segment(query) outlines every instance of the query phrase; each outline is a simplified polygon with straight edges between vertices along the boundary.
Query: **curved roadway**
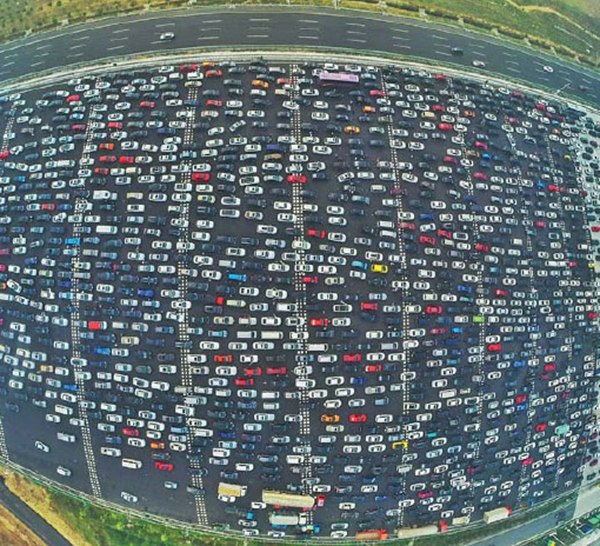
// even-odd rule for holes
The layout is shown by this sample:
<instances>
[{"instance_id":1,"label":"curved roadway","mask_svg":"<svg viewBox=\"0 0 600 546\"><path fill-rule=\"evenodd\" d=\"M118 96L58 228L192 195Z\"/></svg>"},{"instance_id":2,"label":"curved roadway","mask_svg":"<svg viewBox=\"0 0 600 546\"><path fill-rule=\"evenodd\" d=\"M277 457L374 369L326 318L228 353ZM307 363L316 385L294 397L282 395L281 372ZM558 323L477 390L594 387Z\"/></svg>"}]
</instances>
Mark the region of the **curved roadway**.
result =
<instances>
[{"instance_id":1,"label":"curved roadway","mask_svg":"<svg viewBox=\"0 0 600 546\"><path fill-rule=\"evenodd\" d=\"M265 48L280 47L369 51L373 53L385 53L468 66L475 60L486 62L487 71L575 97L600 107L600 75L586 69L526 47L520 48L515 44L457 27L407 18L379 15L346 10L270 7L262 8L232 7L212 11L194 9L151 12L106 19L90 24L82 24L17 40L0 48L0 81L6 81L37 72L44 72L74 64L103 61L118 56L196 48L248 47ZM158 38L162 32L175 32L176 40L162 43ZM462 57L451 55L452 47L461 47L465 53ZM543 65L552 65L554 73L544 72Z\"/></svg>"}]
</instances>

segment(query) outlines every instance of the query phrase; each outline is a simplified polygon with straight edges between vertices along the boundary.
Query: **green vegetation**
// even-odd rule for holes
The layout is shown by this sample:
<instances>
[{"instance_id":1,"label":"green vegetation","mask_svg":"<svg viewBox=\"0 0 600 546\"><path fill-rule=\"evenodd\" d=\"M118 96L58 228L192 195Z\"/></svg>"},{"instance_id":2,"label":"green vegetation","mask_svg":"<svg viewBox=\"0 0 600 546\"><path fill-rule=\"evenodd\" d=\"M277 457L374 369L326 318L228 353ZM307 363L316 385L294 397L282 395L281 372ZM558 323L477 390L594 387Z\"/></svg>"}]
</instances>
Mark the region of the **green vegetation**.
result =
<instances>
[{"instance_id":1,"label":"green vegetation","mask_svg":"<svg viewBox=\"0 0 600 546\"><path fill-rule=\"evenodd\" d=\"M518 40L526 39L534 46L549 50L553 49L564 56L574 57L591 66L600 67L600 2L596 0L381 0L284 0L228 0L218 3L213 0L112 0L108 3L104 0L0 0L0 42L22 36L28 33L72 23L129 12L190 6L225 6L229 4L288 4L325 6L358 9L395 14L419 16L422 10L429 19L461 24L486 31L496 31L502 36Z\"/></svg>"}]
</instances>

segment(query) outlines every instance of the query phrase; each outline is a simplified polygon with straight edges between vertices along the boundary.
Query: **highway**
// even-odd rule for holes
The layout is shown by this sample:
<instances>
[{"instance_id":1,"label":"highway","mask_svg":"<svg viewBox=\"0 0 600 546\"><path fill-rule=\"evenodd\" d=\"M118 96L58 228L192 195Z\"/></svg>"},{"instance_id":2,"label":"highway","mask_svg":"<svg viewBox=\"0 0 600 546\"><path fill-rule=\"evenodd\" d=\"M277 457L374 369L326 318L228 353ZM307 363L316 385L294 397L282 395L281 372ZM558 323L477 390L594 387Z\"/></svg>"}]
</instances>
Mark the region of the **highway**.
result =
<instances>
[{"instance_id":1,"label":"highway","mask_svg":"<svg viewBox=\"0 0 600 546\"><path fill-rule=\"evenodd\" d=\"M0 480L0 501L10 512L27 526L30 530L41 538L47 546L72 546L70 542L63 537L59 532L20 499L8 490L3 480Z\"/></svg>"},{"instance_id":2,"label":"highway","mask_svg":"<svg viewBox=\"0 0 600 546\"><path fill-rule=\"evenodd\" d=\"M317 12L311 9L287 8L235 8L221 11L178 10L139 14L107 19L93 24L81 24L14 41L1 48L0 78L5 81L66 66L99 61L129 55L202 48L213 51L224 47L265 49L279 47L319 50L360 51L376 54L389 53L411 59L423 59L472 68L472 61L484 61L487 66L484 71L527 82L564 95L568 95L599 105L600 76L590 71L526 47L520 48L511 43L482 34L445 25L411 19L371 14L358 15L354 12L321 8ZM177 35L174 41L163 42L158 38L162 32L173 32ZM464 49L464 56L455 56L450 52L453 47ZM550 74L542 68L548 64L555 70Z\"/></svg>"}]
</instances>

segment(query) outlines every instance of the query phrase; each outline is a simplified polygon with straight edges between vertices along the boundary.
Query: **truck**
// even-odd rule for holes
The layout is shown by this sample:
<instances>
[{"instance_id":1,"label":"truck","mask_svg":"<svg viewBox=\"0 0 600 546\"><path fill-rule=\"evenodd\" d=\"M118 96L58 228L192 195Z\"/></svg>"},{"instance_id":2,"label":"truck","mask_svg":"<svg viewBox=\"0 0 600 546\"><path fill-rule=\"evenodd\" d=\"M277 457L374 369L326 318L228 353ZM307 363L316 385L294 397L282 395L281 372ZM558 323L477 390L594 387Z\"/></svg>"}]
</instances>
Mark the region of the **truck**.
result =
<instances>
[{"instance_id":1,"label":"truck","mask_svg":"<svg viewBox=\"0 0 600 546\"><path fill-rule=\"evenodd\" d=\"M410 538L430 535L439 533L439 531L437 526L433 524L429 525L420 527L404 528L397 529L396 533L398 538Z\"/></svg>"},{"instance_id":2,"label":"truck","mask_svg":"<svg viewBox=\"0 0 600 546\"><path fill-rule=\"evenodd\" d=\"M483 513L483 518L484 522L489 524L498 521L508 518L511 515L512 511L511 507L507 506L498 508Z\"/></svg>"}]
</instances>

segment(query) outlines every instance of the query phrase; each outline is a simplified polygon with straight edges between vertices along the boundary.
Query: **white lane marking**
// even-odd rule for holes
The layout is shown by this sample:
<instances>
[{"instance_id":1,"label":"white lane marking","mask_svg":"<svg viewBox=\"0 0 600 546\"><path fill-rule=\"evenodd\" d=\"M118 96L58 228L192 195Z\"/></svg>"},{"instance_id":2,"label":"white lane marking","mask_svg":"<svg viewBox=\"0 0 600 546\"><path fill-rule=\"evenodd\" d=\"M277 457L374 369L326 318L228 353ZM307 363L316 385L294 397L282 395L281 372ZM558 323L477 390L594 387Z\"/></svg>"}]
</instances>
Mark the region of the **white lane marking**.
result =
<instances>
[{"instance_id":1,"label":"white lane marking","mask_svg":"<svg viewBox=\"0 0 600 546\"><path fill-rule=\"evenodd\" d=\"M445 41L448 41L448 38L434 34L432 34L432 37L438 39Z\"/></svg>"},{"instance_id":2,"label":"white lane marking","mask_svg":"<svg viewBox=\"0 0 600 546\"><path fill-rule=\"evenodd\" d=\"M210 20L200 21L204 24L209 24L218 23L222 22L222 19L214 19Z\"/></svg>"},{"instance_id":3,"label":"white lane marking","mask_svg":"<svg viewBox=\"0 0 600 546\"><path fill-rule=\"evenodd\" d=\"M106 48L107 51L111 51L119 49L123 49L125 46L123 45L119 45L121 46L115 46L108 48Z\"/></svg>"},{"instance_id":4,"label":"white lane marking","mask_svg":"<svg viewBox=\"0 0 600 546\"><path fill-rule=\"evenodd\" d=\"M84 53L83 52L79 53L70 55L67 55L67 58L74 58L79 57L84 55Z\"/></svg>"},{"instance_id":5,"label":"white lane marking","mask_svg":"<svg viewBox=\"0 0 600 546\"><path fill-rule=\"evenodd\" d=\"M110 39L110 42L114 42L125 41L129 39L129 37L127 36L119 38L114 38Z\"/></svg>"},{"instance_id":6,"label":"white lane marking","mask_svg":"<svg viewBox=\"0 0 600 546\"><path fill-rule=\"evenodd\" d=\"M159 28L171 26L175 26L175 23L164 23L155 25L158 29Z\"/></svg>"},{"instance_id":7,"label":"white lane marking","mask_svg":"<svg viewBox=\"0 0 600 546\"><path fill-rule=\"evenodd\" d=\"M16 64L15 63L15 61L11 61L11 62L6 63L1 66L6 67Z\"/></svg>"},{"instance_id":8,"label":"white lane marking","mask_svg":"<svg viewBox=\"0 0 600 546\"><path fill-rule=\"evenodd\" d=\"M39 46L35 48L36 51L48 48L49 47L51 47L51 44L47 44L45 45Z\"/></svg>"},{"instance_id":9,"label":"white lane marking","mask_svg":"<svg viewBox=\"0 0 600 546\"><path fill-rule=\"evenodd\" d=\"M89 35L85 35L85 36L78 37L74 37L73 40L74 41L79 41L91 39Z\"/></svg>"},{"instance_id":10,"label":"white lane marking","mask_svg":"<svg viewBox=\"0 0 600 546\"><path fill-rule=\"evenodd\" d=\"M450 53L444 52L437 50L433 51L437 54L449 57L453 56Z\"/></svg>"},{"instance_id":11,"label":"white lane marking","mask_svg":"<svg viewBox=\"0 0 600 546\"><path fill-rule=\"evenodd\" d=\"M72 50L84 47L86 47L87 44L78 44L76 45L70 46L69 49Z\"/></svg>"},{"instance_id":12,"label":"white lane marking","mask_svg":"<svg viewBox=\"0 0 600 546\"><path fill-rule=\"evenodd\" d=\"M115 34L126 32L129 32L130 30L129 28L125 28L123 29L113 30L112 33Z\"/></svg>"},{"instance_id":13,"label":"white lane marking","mask_svg":"<svg viewBox=\"0 0 600 546\"><path fill-rule=\"evenodd\" d=\"M350 42L362 43L366 43L366 40L359 39L355 39L349 38L346 40Z\"/></svg>"},{"instance_id":14,"label":"white lane marking","mask_svg":"<svg viewBox=\"0 0 600 546\"><path fill-rule=\"evenodd\" d=\"M394 44L394 47L398 48L407 49L412 49L412 46L408 45L400 44Z\"/></svg>"},{"instance_id":15,"label":"white lane marking","mask_svg":"<svg viewBox=\"0 0 600 546\"><path fill-rule=\"evenodd\" d=\"M13 53L15 54L5 55L5 59L11 59L17 57L18 55L17 53Z\"/></svg>"},{"instance_id":16,"label":"white lane marking","mask_svg":"<svg viewBox=\"0 0 600 546\"><path fill-rule=\"evenodd\" d=\"M516 57L516 54L506 51L503 51L502 54L509 57Z\"/></svg>"},{"instance_id":17,"label":"white lane marking","mask_svg":"<svg viewBox=\"0 0 600 546\"><path fill-rule=\"evenodd\" d=\"M364 27L367 25L360 23L348 22L344 23L348 26L355 26L360 27Z\"/></svg>"},{"instance_id":18,"label":"white lane marking","mask_svg":"<svg viewBox=\"0 0 600 546\"><path fill-rule=\"evenodd\" d=\"M394 28L391 30L394 32L405 33L409 33L410 31L408 29Z\"/></svg>"},{"instance_id":19,"label":"white lane marking","mask_svg":"<svg viewBox=\"0 0 600 546\"><path fill-rule=\"evenodd\" d=\"M201 40L211 40L218 39L221 37L217 36L202 36L204 37L199 37L196 39Z\"/></svg>"},{"instance_id":20,"label":"white lane marking","mask_svg":"<svg viewBox=\"0 0 600 546\"><path fill-rule=\"evenodd\" d=\"M305 35L301 35L297 37L300 39L309 39L318 40L321 38L318 36L311 36Z\"/></svg>"},{"instance_id":21,"label":"white lane marking","mask_svg":"<svg viewBox=\"0 0 600 546\"><path fill-rule=\"evenodd\" d=\"M473 51L472 50L473 55L475 55L481 57L486 57L486 53L485 52Z\"/></svg>"},{"instance_id":22,"label":"white lane marking","mask_svg":"<svg viewBox=\"0 0 600 546\"><path fill-rule=\"evenodd\" d=\"M517 73L520 73L520 69L514 68L510 66L505 66L506 70Z\"/></svg>"},{"instance_id":23,"label":"white lane marking","mask_svg":"<svg viewBox=\"0 0 600 546\"><path fill-rule=\"evenodd\" d=\"M347 34L365 35L365 32L360 31L356 31L346 30Z\"/></svg>"},{"instance_id":24,"label":"white lane marking","mask_svg":"<svg viewBox=\"0 0 600 546\"><path fill-rule=\"evenodd\" d=\"M267 38L270 36L267 34L263 34L259 35L253 34L255 35L247 35L248 38Z\"/></svg>"},{"instance_id":25,"label":"white lane marking","mask_svg":"<svg viewBox=\"0 0 600 546\"><path fill-rule=\"evenodd\" d=\"M151 44L159 44L166 43L161 40L156 40L158 41L152 41Z\"/></svg>"},{"instance_id":26,"label":"white lane marking","mask_svg":"<svg viewBox=\"0 0 600 546\"><path fill-rule=\"evenodd\" d=\"M304 23L312 23L317 24L320 22L317 20L300 19L297 21Z\"/></svg>"},{"instance_id":27,"label":"white lane marking","mask_svg":"<svg viewBox=\"0 0 600 546\"><path fill-rule=\"evenodd\" d=\"M410 37L402 36L392 36L392 40L399 40L406 41L410 41L411 39Z\"/></svg>"},{"instance_id":28,"label":"white lane marking","mask_svg":"<svg viewBox=\"0 0 600 546\"><path fill-rule=\"evenodd\" d=\"M480 44L470 43L470 46L473 47L481 49L485 49L487 47L485 46Z\"/></svg>"},{"instance_id":29,"label":"white lane marking","mask_svg":"<svg viewBox=\"0 0 600 546\"><path fill-rule=\"evenodd\" d=\"M249 21L252 22L259 22L270 21L270 19L268 18L249 18Z\"/></svg>"},{"instance_id":30,"label":"white lane marking","mask_svg":"<svg viewBox=\"0 0 600 546\"><path fill-rule=\"evenodd\" d=\"M38 62L34 63L29 66L34 67L44 64L43 60Z\"/></svg>"}]
</instances>

